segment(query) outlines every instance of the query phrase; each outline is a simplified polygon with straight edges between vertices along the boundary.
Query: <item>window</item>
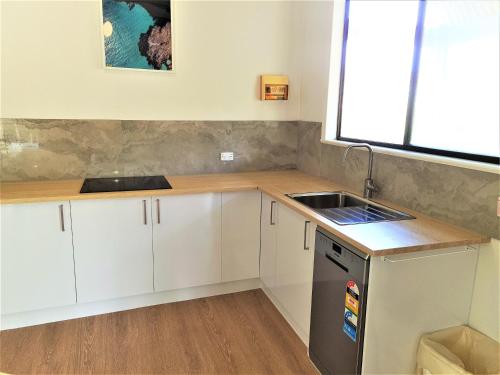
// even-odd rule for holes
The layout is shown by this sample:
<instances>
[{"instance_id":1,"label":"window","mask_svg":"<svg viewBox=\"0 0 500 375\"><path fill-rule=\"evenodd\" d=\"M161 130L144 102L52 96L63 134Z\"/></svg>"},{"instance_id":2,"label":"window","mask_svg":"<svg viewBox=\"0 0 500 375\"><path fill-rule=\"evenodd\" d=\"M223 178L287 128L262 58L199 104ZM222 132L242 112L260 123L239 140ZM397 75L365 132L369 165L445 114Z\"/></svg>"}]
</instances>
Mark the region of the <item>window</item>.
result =
<instances>
[{"instance_id":1,"label":"window","mask_svg":"<svg viewBox=\"0 0 500 375\"><path fill-rule=\"evenodd\" d=\"M371 143L375 145L499 164L500 151L499 84L499 31L500 2L485 0L441 1L437 0L373 1L345 0L342 16L342 42L338 79L332 86L339 92L329 104L329 111L336 111L336 119L336 138L340 140ZM326 136L333 138L332 131L327 129Z\"/></svg>"}]
</instances>

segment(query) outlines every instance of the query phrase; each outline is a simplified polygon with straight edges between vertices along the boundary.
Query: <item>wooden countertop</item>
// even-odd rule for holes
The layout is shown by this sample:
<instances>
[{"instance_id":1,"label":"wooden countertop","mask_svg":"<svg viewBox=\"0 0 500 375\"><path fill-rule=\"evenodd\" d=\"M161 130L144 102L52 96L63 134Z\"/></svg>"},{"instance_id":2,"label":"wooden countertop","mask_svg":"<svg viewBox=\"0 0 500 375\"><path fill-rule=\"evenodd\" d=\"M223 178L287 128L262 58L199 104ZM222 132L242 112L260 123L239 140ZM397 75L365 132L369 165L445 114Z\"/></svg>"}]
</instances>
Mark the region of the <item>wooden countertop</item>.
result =
<instances>
[{"instance_id":1,"label":"wooden countertop","mask_svg":"<svg viewBox=\"0 0 500 375\"><path fill-rule=\"evenodd\" d=\"M144 196L156 196L194 193L240 191L258 189L273 197L278 201L295 210L321 227L364 252L374 256L388 255L490 242L488 237L435 219L403 207L384 201L375 199L375 201L390 207L401 210L416 217L414 220L408 220L341 226L332 222L297 202L284 195L290 193L350 190L327 179L311 176L299 171L287 171L257 172L184 176L167 176L168 180L172 186L172 190L154 190L79 194L83 180L38 181L24 182L5 182L0 184L0 204L69 200L117 198Z\"/></svg>"}]
</instances>

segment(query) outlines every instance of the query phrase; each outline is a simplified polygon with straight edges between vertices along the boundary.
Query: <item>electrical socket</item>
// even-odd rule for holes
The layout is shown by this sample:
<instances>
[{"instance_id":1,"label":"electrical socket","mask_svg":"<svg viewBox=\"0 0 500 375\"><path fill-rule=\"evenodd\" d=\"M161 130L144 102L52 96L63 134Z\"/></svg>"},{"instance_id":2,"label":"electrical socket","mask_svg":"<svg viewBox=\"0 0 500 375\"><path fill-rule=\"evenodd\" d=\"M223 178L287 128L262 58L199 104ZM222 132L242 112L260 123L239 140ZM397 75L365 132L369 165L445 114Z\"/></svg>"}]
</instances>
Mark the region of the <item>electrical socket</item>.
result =
<instances>
[{"instance_id":1,"label":"electrical socket","mask_svg":"<svg viewBox=\"0 0 500 375\"><path fill-rule=\"evenodd\" d=\"M232 152L221 152L220 156L220 160L223 161L233 161L234 159L234 153Z\"/></svg>"},{"instance_id":2,"label":"electrical socket","mask_svg":"<svg viewBox=\"0 0 500 375\"><path fill-rule=\"evenodd\" d=\"M39 149L39 145L38 143L30 142L13 142L9 144L8 145L8 151L13 153L18 152L25 150L35 150Z\"/></svg>"}]
</instances>

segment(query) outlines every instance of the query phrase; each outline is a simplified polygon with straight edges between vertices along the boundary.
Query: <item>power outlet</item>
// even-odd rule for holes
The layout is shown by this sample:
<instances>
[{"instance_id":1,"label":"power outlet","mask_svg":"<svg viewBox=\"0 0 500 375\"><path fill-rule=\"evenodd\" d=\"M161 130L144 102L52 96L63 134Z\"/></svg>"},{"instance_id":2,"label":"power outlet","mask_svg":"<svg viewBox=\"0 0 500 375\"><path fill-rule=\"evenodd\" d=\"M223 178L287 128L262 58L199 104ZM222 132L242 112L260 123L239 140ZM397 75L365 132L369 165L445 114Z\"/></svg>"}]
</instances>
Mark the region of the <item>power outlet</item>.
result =
<instances>
[{"instance_id":1,"label":"power outlet","mask_svg":"<svg viewBox=\"0 0 500 375\"><path fill-rule=\"evenodd\" d=\"M30 142L13 142L9 144L8 145L8 151L13 153L20 152L24 150L37 150L39 149L39 145L38 143Z\"/></svg>"},{"instance_id":2,"label":"power outlet","mask_svg":"<svg viewBox=\"0 0 500 375\"><path fill-rule=\"evenodd\" d=\"M233 161L234 159L234 153L232 152L222 152L220 155L220 160L223 161Z\"/></svg>"}]
</instances>

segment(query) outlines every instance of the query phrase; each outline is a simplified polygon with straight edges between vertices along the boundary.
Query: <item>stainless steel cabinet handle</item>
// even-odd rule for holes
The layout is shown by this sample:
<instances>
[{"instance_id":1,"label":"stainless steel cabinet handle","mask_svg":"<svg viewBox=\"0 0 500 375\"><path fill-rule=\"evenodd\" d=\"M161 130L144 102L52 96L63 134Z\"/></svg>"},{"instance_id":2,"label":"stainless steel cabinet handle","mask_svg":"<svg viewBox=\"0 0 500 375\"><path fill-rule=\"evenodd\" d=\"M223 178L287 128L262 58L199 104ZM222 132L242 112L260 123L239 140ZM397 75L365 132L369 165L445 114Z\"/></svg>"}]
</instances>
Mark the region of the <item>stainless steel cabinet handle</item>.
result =
<instances>
[{"instance_id":1,"label":"stainless steel cabinet handle","mask_svg":"<svg viewBox=\"0 0 500 375\"><path fill-rule=\"evenodd\" d=\"M305 221L304 230L304 250L310 250L309 246L308 235L308 224L310 224L310 221Z\"/></svg>"},{"instance_id":2,"label":"stainless steel cabinet handle","mask_svg":"<svg viewBox=\"0 0 500 375\"><path fill-rule=\"evenodd\" d=\"M270 225L274 225L277 224L273 221L274 217L274 207L277 202L275 201L271 201L270 216Z\"/></svg>"},{"instance_id":3,"label":"stainless steel cabinet handle","mask_svg":"<svg viewBox=\"0 0 500 375\"><path fill-rule=\"evenodd\" d=\"M146 200L143 200L143 213L144 225L147 225L148 221L147 223L147 209Z\"/></svg>"},{"instance_id":4,"label":"stainless steel cabinet handle","mask_svg":"<svg viewBox=\"0 0 500 375\"><path fill-rule=\"evenodd\" d=\"M160 200L158 199L156 199L157 216L157 223L160 224Z\"/></svg>"},{"instance_id":5,"label":"stainless steel cabinet handle","mask_svg":"<svg viewBox=\"0 0 500 375\"><path fill-rule=\"evenodd\" d=\"M62 203L60 206L59 204L59 209L60 223L60 227L62 232L66 231L65 230L64 215L64 207Z\"/></svg>"}]
</instances>

